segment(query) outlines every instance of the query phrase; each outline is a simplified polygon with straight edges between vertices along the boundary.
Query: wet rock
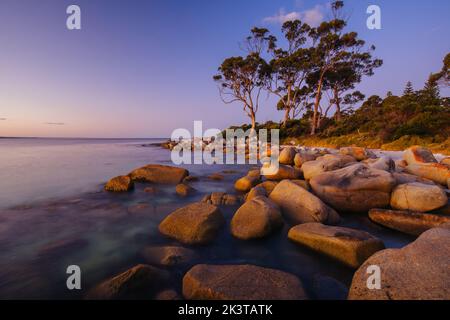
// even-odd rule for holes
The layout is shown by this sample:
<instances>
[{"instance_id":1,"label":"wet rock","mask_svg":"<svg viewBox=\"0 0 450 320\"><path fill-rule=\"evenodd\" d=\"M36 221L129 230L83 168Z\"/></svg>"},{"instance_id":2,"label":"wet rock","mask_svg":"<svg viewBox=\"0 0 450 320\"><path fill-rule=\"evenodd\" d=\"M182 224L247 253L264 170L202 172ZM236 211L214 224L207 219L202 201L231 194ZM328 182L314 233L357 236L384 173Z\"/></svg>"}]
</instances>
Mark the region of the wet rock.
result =
<instances>
[{"instance_id":1,"label":"wet rock","mask_svg":"<svg viewBox=\"0 0 450 320\"><path fill-rule=\"evenodd\" d=\"M294 158L297 153L295 147L286 147L280 152L279 157L279 163L281 164L290 165L294 165Z\"/></svg>"},{"instance_id":2,"label":"wet rock","mask_svg":"<svg viewBox=\"0 0 450 320\"><path fill-rule=\"evenodd\" d=\"M431 180L439 184L447 186L447 182L450 177L450 167L442 164L436 163L425 163L421 164L409 164L405 169L407 172L418 176L424 178Z\"/></svg>"},{"instance_id":3,"label":"wet rock","mask_svg":"<svg viewBox=\"0 0 450 320\"><path fill-rule=\"evenodd\" d=\"M370 257L356 272L353 278L348 298L352 300L450 300L450 294L450 248L450 230L446 228L434 228L425 232L416 240L410 244L400 249L391 249L383 250ZM366 272L371 265L379 266L381 273L380 289L369 289L367 285L368 279L371 274Z\"/></svg>"},{"instance_id":4,"label":"wet rock","mask_svg":"<svg viewBox=\"0 0 450 320\"><path fill-rule=\"evenodd\" d=\"M447 196L441 187L434 185L424 184L416 182L404 184L396 186L392 193L390 203L393 208L401 210L407 210L423 212L431 211L442 207L446 205L448 201Z\"/></svg>"},{"instance_id":5,"label":"wet rock","mask_svg":"<svg viewBox=\"0 0 450 320\"><path fill-rule=\"evenodd\" d=\"M214 193L204 196L204 198L200 201L210 204L217 205L215 206L224 205L235 205L241 202L241 198L233 194L227 194L223 192L214 192Z\"/></svg>"},{"instance_id":6,"label":"wet rock","mask_svg":"<svg viewBox=\"0 0 450 320\"><path fill-rule=\"evenodd\" d=\"M196 258L196 254L193 250L177 246L156 246L154 247L146 247L141 253L147 263L152 264L166 266L170 267L184 265L188 264Z\"/></svg>"},{"instance_id":7,"label":"wet rock","mask_svg":"<svg viewBox=\"0 0 450 320\"><path fill-rule=\"evenodd\" d=\"M307 223L295 226L290 229L288 235L289 239L295 242L318 252L324 254L341 262L352 268L357 268L369 257L377 251L384 249L384 245L382 241L366 232L358 230L342 227L337 227L327 226L320 223Z\"/></svg>"},{"instance_id":8,"label":"wet rock","mask_svg":"<svg viewBox=\"0 0 450 320\"><path fill-rule=\"evenodd\" d=\"M282 271L251 265L197 265L187 272L183 279L183 294L186 299L205 300L303 300L308 298L302 283L296 276Z\"/></svg>"},{"instance_id":9,"label":"wet rock","mask_svg":"<svg viewBox=\"0 0 450 320\"><path fill-rule=\"evenodd\" d=\"M315 160L306 162L302 165L303 174L305 179L309 180L316 176L328 171L331 171L339 169L351 163L355 163L357 161L353 157L346 155L334 155L330 154L319 157Z\"/></svg>"},{"instance_id":10,"label":"wet rock","mask_svg":"<svg viewBox=\"0 0 450 320\"><path fill-rule=\"evenodd\" d=\"M213 180L220 181L224 179L224 176L218 173L215 173L210 175L207 177L211 180Z\"/></svg>"},{"instance_id":11,"label":"wet rock","mask_svg":"<svg viewBox=\"0 0 450 320\"><path fill-rule=\"evenodd\" d=\"M261 196L267 197L267 194L266 189L261 186L258 185L258 186L253 187L246 196L246 201L249 201L256 197Z\"/></svg>"},{"instance_id":12,"label":"wet rock","mask_svg":"<svg viewBox=\"0 0 450 320\"><path fill-rule=\"evenodd\" d=\"M177 167L163 165L152 164L133 170L129 175L133 181L149 182L153 183L170 184L178 184L182 182L185 177L189 175L189 173L186 169Z\"/></svg>"},{"instance_id":13,"label":"wet rock","mask_svg":"<svg viewBox=\"0 0 450 320\"><path fill-rule=\"evenodd\" d=\"M395 180L389 172L370 168L363 164L358 163L338 170L323 173L310 180L310 184L316 195L321 199L334 208L342 212L348 212L363 213L372 208L382 208L389 205L391 191L395 185Z\"/></svg>"},{"instance_id":14,"label":"wet rock","mask_svg":"<svg viewBox=\"0 0 450 320\"><path fill-rule=\"evenodd\" d=\"M290 222L296 224L310 222L322 222L328 224L334 224L338 223L340 219L338 214L331 208L326 205L317 197L296 184L288 180L283 180L276 186L270 195L269 198L277 204L282 210L283 216Z\"/></svg>"},{"instance_id":15,"label":"wet rock","mask_svg":"<svg viewBox=\"0 0 450 320\"><path fill-rule=\"evenodd\" d=\"M175 239L183 243L190 244L205 244L211 242L216 236L224 223L224 218L219 209L215 206L210 204L199 202L181 208L168 215L159 225L159 230L162 234Z\"/></svg>"},{"instance_id":16,"label":"wet rock","mask_svg":"<svg viewBox=\"0 0 450 320\"><path fill-rule=\"evenodd\" d=\"M218 205L222 205L223 198L225 195L225 193L223 192L213 192L211 195L210 199L212 204L218 206Z\"/></svg>"},{"instance_id":17,"label":"wet rock","mask_svg":"<svg viewBox=\"0 0 450 320\"><path fill-rule=\"evenodd\" d=\"M371 151L367 149L360 147L341 147L339 151L340 154L345 155L351 156L355 159L359 161L365 160L371 158L376 158L375 154Z\"/></svg>"},{"instance_id":18,"label":"wet rock","mask_svg":"<svg viewBox=\"0 0 450 320\"><path fill-rule=\"evenodd\" d=\"M167 301L176 300L181 300L183 299L181 295L176 291L173 289L166 289L156 294L155 299L156 300L162 300L160 301L169 300Z\"/></svg>"},{"instance_id":19,"label":"wet rock","mask_svg":"<svg viewBox=\"0 0 450 320\"><path fill-rule=\"evenodd\" d=\"M151 194L153 194L158 193L158 189L154 187L146 187L145 189L144 187L144 192Z\"/></svg>"},{"instance_id":20,"label":"wet rock","mask_svg":"<svg viewBox=\"0 0 450 320\"><path fill-rule=\"evenodd\" d=\"M106 183L105 188L106 191L117 192L125 192L133 189L134 188L134 184L130 177L128 176L118 176L111 179Z\"/></svg>"},{"instance_id":21,"label":"wet rock","mask_svg":"<svg viewBox=\"0 0 450 320\"><path fill-rule=\"evenodd\" d=\"M231 233L236 237L243 240L262 238L268 235L279 228L283 225L283 219L282 219L279 207L269 199L263 196L259 196L244 203L235 213L231 221Z\"/></svg>"},{"instance_id":22,"label":"wet rock","mask_svg":"<svg viewBox=\"0 0 450 320\"><path fill-rule=\"evenodd\" d=\"M131 214L138 214L148 212L149 207L150 207L148 203L137 203L137 204L129 206L127 209L127 212Z\"/></svg>"},{"instance_id":23,"label":"wet rock","mask_svg":"<svg viewBox=\"0 0 450 320\"><path fill-rule=\"evenodd\" d=\"M236 181L234 186L236 190L244 192L248 192L249 190L261 182L259 176L246 176L241 178Z\"/></svg>"},{"instance_id":24,"label":"wet rock","mask_svg":"<svg viewBox=\"0 0 450 320\"><path fill-rule=\"evenodd\" d=\"M346 300L348 295L348 288L344 284L337 280L331 277L319 275L315 275L313 279L313 288L315 296L318 300Z\"/></svg>"},{"instance_id":25,"label":"wet rock","mask_svg":"<svg viewBox=\"0 0 450 320\"><path fill-rule=\"evenodd\" d=\"M302 171L297 168L291 167L293 166L284 165L280 164L277 173L268 175L265 175L266 179L269 180L273 180L278 181L286 179L297 179L301 178L302 174Z\"/></svg>"},{"instance_id":26,"label":"wet rock","mask_svg":"<svg viewBox=\"0 0 450 320\"><path fill-rule=\"evenodd\" d=\"M437 215L424 213L405 211L401 211L377 209L371 209L369 212L369 217L372 221L388 228L412 235L417 236L432 228L438 227L446 223L450 223L450 216Z\"/></svg>"},{"instance_id":27,"label":"wet rock","mask_svg":"<svg viewBox=\"0 0 450 320\"><path fill-rule=\"evenodd\" d=\"M68 238L64 238L66 239L61 239L54 241L48 243L39 248L37 253L39 258L51 258L55 256L61 255L69 251L75 251L80 250L88 246L89 242L85 239L75 238L76 239Z\"/></svg>"},{"instance_id":28,"label":"wet rock","mask_svg":"<svg viewBox=\"0 0 450 320\"><path fill-rule=\"evenodd\" d=\"M404 151L403 156L404 160L406 161L408 165L415 164L433 163L437 163L437 161L430 150L429 149L418 146L412 146Z\"/></svg>"},{"instance_id":29,"label":"wet rock","mask_svg":"<svg viewBox=\"0 0 450 320\"><path fill-rule=\"evenodd\" d=\"M169 272L147 265L140 264L122 273L103 282L89 291L86 297L87 299L104 300L127 299L147 299L151 298L151 294L160 288L169 278Z\"/></svg>"},{"instance_id":30,"label":"wet rock","mask_svg":"<svg viewBox=\"0 0 450 320\"><path fill-rule=\"evenodd\" d=\"M190 195L194 193L195 193L196 190L190 186L186 184L182 183L176 186L176 193L180 196L185 197Z\"/></svg>"},{"instance_id":31,"label":"wet rock","mask_svg":"<svg viewBox=\"0 0 450 320\"><path fill-rule=\"evenodd\" d=\"M199 180L198 177L194 176L191 176L190 175L186 176L183 180L183 184L184 183L194 182Z\"/></svg>"}]
</instances>

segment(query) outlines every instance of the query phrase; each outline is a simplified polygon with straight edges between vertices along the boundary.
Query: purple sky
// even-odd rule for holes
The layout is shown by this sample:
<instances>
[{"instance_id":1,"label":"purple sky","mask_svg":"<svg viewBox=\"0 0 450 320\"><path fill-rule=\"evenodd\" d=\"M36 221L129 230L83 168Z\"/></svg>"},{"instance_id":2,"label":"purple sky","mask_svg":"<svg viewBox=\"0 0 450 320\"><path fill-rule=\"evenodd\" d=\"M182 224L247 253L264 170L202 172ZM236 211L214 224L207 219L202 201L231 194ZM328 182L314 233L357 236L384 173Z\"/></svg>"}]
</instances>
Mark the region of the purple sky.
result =
<instances>
[{"instance_id":1,"label":"purple sky","mask_svg":"<svg viewBox=\"0 0 450 320\"><path fill-rule=\"evenodd\" d=\"M149 1L139 0L119 1L85 0L1 0L0 5L0 136L101 137L168 137L174 128L184 127L192 130L194 120L204 120L204 129L214 127L220 128L248 121L239 104L223 105L212 77L223 59L240 53L238 44L254 25L267 27L278 35L281 21L286 16L302 17L313 24L328 16L327 1L221 0L169 0ZM376 56L384 59L384 64L372 78L365 78L359 88L366 96L374 94L384 95L389 90L399 94L409 79L416 88L420 88L430 73L441 69L443 56L450 51L448 36L450 32L450 2L446 0L422 1L401 0L391 1L374 1L354 0L345 2L346 12L350 15L349 30L356 30L364 40L377 47ZM79 4L82 12L82 30L69 31L66 27L66 9L69 4ZM378 4L382 11L382 30L367 30L366 25L366 9L369 4ZM279 120L283 115L275 109L273 99L263 100L257 121Z\"/></svg>"}]
</instances>

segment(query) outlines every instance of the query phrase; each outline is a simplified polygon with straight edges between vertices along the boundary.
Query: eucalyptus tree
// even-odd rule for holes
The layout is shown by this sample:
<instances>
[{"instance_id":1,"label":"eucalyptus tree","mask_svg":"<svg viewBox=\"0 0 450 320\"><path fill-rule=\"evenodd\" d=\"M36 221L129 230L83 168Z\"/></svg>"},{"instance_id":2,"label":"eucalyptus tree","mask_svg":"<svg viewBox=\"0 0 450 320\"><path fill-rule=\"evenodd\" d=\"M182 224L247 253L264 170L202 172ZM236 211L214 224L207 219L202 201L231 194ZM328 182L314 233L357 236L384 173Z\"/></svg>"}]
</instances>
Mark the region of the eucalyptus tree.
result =
<instances>
[{"instance_id":1,"label":"eucalyptus tree","mask_svg":"<svg viewBox=\"0 0 450 320\"><path fill-rule=\"evenodd\" d=\"M246 38L244 44L244 49L247 54L245 57L240 56L227 58L222 63L218 69L218 73L212 78L217 82L221 98L224 103L229 104L236 102L240 102L243 110L250 119L252 131L256 126L256 115L259 109L260 97L266 81L270 73L268 64L261 56L264 50L267 51L268 47L272 40L267 29L259 28L252 28L251 35Z\"/></svg>"}]
</instances>

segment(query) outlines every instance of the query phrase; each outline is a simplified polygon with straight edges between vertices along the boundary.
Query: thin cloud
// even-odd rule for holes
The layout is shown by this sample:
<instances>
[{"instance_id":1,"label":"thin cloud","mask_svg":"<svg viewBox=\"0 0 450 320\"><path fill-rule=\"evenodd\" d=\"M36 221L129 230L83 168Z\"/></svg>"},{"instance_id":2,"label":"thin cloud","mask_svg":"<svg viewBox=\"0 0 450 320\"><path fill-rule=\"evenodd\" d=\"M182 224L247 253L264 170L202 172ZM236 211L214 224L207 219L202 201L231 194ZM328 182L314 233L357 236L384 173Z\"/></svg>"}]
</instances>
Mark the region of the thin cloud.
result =
<instances>
[{"instance_id":1,"label":"thin cloud","mask_svg":"<svg viewBox=\"0 0 450 320\"><path fill-rule=\"evenodd\" d=\"M47 122L44 124L51 125L56 125L61 126L66 124L62 122Z\"/></svg>"},{"instance_id":2,"label":"thin cloud","mask_svg":"<svg viewBox=\"0 0 450 320\"><path fill-rule=\"evenodd\" d=\"M0 118L0 121L4 121L8 119L7 118Z\"/></svg>"},{"instance_id":3,"label":"thin cloud","mask_svg":"<svg viewBox=\"0 0 450 320\"><path fill-rule=\"evenodd\" d=\"M297 19L309 24L312 26L317 26L323 21L324 17L324 6L320 5L316 5L314 8L302 11L296 11L288 12L283 8L280 9L277 14L264 18L262 22L273 24L282 24L287 21L297 20Z\"/></svg>"}]
</instances>

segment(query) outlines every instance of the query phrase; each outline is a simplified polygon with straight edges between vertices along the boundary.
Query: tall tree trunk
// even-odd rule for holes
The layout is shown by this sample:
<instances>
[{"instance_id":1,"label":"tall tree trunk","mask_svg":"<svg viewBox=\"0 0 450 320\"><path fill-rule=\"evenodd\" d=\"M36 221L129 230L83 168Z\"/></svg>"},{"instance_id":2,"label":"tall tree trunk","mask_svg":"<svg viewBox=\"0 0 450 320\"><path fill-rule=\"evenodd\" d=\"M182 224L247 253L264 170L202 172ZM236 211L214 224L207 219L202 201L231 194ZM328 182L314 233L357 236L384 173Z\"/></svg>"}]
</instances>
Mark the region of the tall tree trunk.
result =
<instances>
[{"instance_id":1,"label":"tall tree trunk","mask_svg":"<svg viewBox=\"0 0 450 320\"><path fill-rule=\"evenodd\" d=\"M286 107L285 110L284 119L282 125L284 127L286 126L287 122L290 118L290 112L291 108Z\"/></svg>"},{"instance_id":2,"label":"tall tree trunk","mask_svg":"<svg viewBox=\"0 0 450 320\"><path fill-rule=\"evenodd\" d=\"M338 89L336 86L333 90L334 92L334 99L336 107L336 114L335 112L336 121L340 121L341 119L342 113L341 115L340 101Z\"/></svg>"},{"instance_id":3,"label":"tall tree trunk","mask_svg":"<svg viewBox=\"0 0 450 320\"><path fill-rule=\"evenodd\" d=\"M319 106L321 98L322 87L323 79L323 74L320 78L318 86L316 93L315 101L314 105L314 109L313 118L311 129L311 135L315 135L317 130L318 126Z\"/></svg>"},{"instance_id":4,"label":"tall tree trunk","mask_svg":"<svg viewBox=\"0 0 450 320\"><path fill-rule=\"evenodd\" d=\"M255 113L252 109L250 113L251 123L251 129L253 132L256 128L256 118Z\"/></svg>"}]
</instances>

